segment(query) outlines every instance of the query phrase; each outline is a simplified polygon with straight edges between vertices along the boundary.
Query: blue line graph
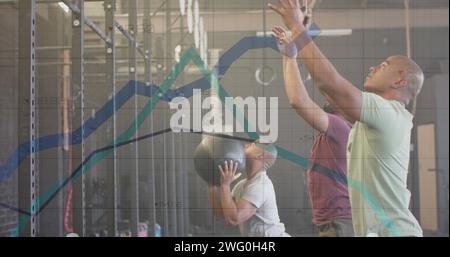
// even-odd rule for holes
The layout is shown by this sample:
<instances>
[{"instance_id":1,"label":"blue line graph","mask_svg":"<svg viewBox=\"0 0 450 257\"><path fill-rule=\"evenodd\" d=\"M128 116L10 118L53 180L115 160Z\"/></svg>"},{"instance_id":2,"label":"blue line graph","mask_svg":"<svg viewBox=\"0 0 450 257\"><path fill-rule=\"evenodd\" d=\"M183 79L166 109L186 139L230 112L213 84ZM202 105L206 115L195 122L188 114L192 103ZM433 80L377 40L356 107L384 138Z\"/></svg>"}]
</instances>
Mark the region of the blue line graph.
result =
<instances>
[{"instance_id":1,"label":"blue line graph","mask_svg":"<svg viewBox=\"0 0 450 257\"><path fill-rule=\"evenodd\" d=\"M149 97L153 96L157 92L159 92L159 87L155 85L148 86L144 83L137 81L129 81L116 95L99 109L93 117L89 119L82 125L84 130L85 137L82 138L81 127L75 130L68 135L70 145L75 145L80 143L94 132L116 112L131 98L135 95L135 86L137 83L137 95ZM255 49L270 48L278 52L277 44L275 40L272 36L260 37L255 36L244 38L237 43L223 54L218 63L214 69L217 70L219 79L223 77L233 63L249 50ZM30 142L26 142L19 145L19 146L0 168L0 182L4 181L10 177L10 176L30 154ZM160 99L167 102L178 96L183 96L188 98L192 95L193 89L197 89L208 90L211 86L206 78L201 78L175 90L168 90ZM64 142L65 134L61 133L44 136L34 141L36 152L63 146ZM114 97L116 102L116 107L114 110Z\"/></svg>"},{"instance_id":2,"label":"blue line graph","mask_svg":"<svg viewBox=\"0 0 450 257\"><path fill-rule=\"evenodd\" d=\"M159 100L168 101L178 96L191 97L194 89L200 89L209 90L213 82L211 77L216 76L202 70L204 77L175 90L171 90L153 85L148 86L138 81L130 81L109 101L97 112L95 116L86 121L82 126L68 135L70 139L69 142L72 145L80 143L90 135L97 129L127 102L133 95L139 95L151 97L158 95ZM220 58L219 62L214 69L218 72L217 81L219 81L237 59L249 50L253 49L270 48L278 52L276 41L273 37L246 37L241 40L231 48ZM55 134L40 138L34 142L22 143L4 165L0 167L0 182L8 178L12 173L29 154L29 147L31 143L35 144L37 151L39 151L62 146L65 134ZM305 168L308 166L309 161L306 159L280 147L277 147L280 156ZM343 184L347 184L346 178L338 175L339 173L326 169L318 171ZM380 211L380 216L386 220L383 210L375 201L371 201L374 209ZM363 187L353 180L352 187ZM81 138L82 127L85 132L85 137ZM26 217L22 217L20 223L26 222ZM54 190L50 190L49 195L53 195ZM113 104L114 99L116 103L116 109ZM49 197L46 193L43 198ZM19 225L18 232L22 226ZM32 213L33 217L37 213ZM27 213L24 215L30 217ZM130 129L134 129L133 125Z\"/></svg>"}]
</instances>

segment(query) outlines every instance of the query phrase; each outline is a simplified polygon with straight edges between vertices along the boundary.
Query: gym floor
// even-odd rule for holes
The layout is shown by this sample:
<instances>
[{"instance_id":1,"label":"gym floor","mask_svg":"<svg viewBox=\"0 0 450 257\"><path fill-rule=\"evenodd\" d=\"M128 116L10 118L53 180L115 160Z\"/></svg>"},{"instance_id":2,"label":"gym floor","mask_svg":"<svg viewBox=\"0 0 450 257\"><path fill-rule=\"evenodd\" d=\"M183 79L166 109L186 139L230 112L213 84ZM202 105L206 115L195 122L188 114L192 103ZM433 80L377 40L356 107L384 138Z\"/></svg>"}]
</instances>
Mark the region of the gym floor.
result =
<instances>
[{"instance_id":1,"label":"gym floor","mask_svg":"<svg viewBox=\"0 0 450 257\"><path fill-rule=\"evenodd\" d=\"M283 25L281 17L267 6L268 0L88 0L1 0L0 5L0 213L0 236L41 237L83 236L204 237L241 236L239 228L214 217L208 196L208 183L199 173L194 161L194 154L201 141L208 137L207 128L202 127L203 133L194 131L195 121L204 119L209 110L203 108L195 118L195 94L194 89L201 90L197 101L218 93L211 87L217 86L232 97L277 98L277 136L278 158L268 173L275 189L279 218L290 235L296 237L317 237L319 230L312 222L312 209L307 186L307 163L317 132L292 109L283 86L283 58L277 50L271 30L276 25ZM362 89L370 68L392 55L411 56L423 70L425 77L422 93L406 108L415 114L412 132L407 188L411 192L410 209L423 230L423 235L432 237L449 236L449 160L448 156L449 130L449 2L445 0L319 0L308 2L312 15L313 40L344 77ZM176 133L171 122L177 111L168 104L176 97L186 97L189 105L187 125L193 130ZM299 67L309 95L321 107L325 102L304 64L299 60ZM253 133L237 132L224 134L250 141ZM267 117L273 122L267 101ZM223 110L215 106L211 112Z\"/></svg>"}]
</instances>

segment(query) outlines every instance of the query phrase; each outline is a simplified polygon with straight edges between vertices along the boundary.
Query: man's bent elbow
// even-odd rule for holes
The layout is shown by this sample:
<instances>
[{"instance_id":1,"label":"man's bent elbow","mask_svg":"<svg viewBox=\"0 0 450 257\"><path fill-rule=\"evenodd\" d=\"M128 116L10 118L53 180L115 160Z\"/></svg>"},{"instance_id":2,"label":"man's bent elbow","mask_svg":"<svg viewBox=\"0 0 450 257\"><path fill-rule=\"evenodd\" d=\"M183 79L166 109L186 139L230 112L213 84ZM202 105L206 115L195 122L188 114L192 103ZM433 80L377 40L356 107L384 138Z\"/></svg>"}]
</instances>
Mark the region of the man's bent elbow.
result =
<instances>
[{"instance_id":1,"label":"man's bent elbow","mask_svg":"<svg viewBox=\"0 0 450 257\"><path fill-rule=\"evenodd\" d=\"M292 108L295 109L300 108L299 100L293 100L289 99L289 103Z\"/></svg>"},{"instance_id":2,"label":"man's bent elbow","mask_svg":"<svg viewBox=\"0 0 450 257\"><path fill-rule=\"evenodd\" d=\"M340 84L339 83L340 79L340 75L338 74L332 74L334 75L329 75L324 78L317 79L316 82L317 88L321 91L325 92L329 92L329 90L333 87L335 87Z\"/></svg>"},{"instance_id":3,"label":"man's bent elbow","mask_svg":"<svg viewBox=\"0 0 450 257\"><path fill-rule=\"evenodd\" d=\"M236 226L241 224L243 222L240 222L236 219L229 219L227 220L228 224L229 224L233 226Z\"/></svg>"},{"instance_id":4,"label":"man's bent elbow","mask_svg":"<svg viewBox=\"0 0 450 257\"><path fill-rule=\"evenodd\" d=\"M311 100L309 97L296 97L294 98L290 98L289 101L290 106L294 109L301 109L307 107Z\"/></svg>"},{"instance_id":5,"label":"man's bent elbow","mask_svg":"<svg viewBox=\"0 0 450 257\"><path fill-rule=\"evenodd\" d=\"M235 226L242 224L245 220L242 220L237 217L238 216L228 216L230 217L226 217L226 220L228 224Z\"/></svg>"}]
</instances>

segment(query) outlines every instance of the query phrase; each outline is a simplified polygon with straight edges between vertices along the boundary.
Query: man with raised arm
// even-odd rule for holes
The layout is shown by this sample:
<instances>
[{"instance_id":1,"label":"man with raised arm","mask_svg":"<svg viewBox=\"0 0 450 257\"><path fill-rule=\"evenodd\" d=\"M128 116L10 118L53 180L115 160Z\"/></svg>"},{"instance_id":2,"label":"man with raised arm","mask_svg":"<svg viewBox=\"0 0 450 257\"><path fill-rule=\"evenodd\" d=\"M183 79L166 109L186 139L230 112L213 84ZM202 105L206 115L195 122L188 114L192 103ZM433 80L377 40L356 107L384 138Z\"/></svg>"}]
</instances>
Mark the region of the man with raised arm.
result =
<instances>
[{"instance_id":1,"label":"man with raised arm","mask_svg":"<svg viewBox=\"0 0 450 257\"><path fill-rule=\"evenodd\" d=\"M422 229L409 209L410 195L406 182L409 162L411 130L413 126L412 120L414 116L405 108L419 93L423 85L424 77L422 70L414 61L404 56L391 56L380 64L371 68L364 86L364 93L339 74L339 73L308 35L303 23L305 17L298 0L279 0L277 4L269 4L270 8L278 13L292 33L292 37L299 51L299 55L321 92L327 96L330 104L344 114L347 119L355 122L349 137L347 151L349 193L351 206L354 230L356 236L422 236Z\"/></svg>"},{"instance_id":2,"label":"man with raised arm","mask_svg":"<svg viewBox=\"0 0 450 257\"><path fill-rule=\"evenodd\" d=\"M347 173L346 152L348 136L353 125L327 104L323 109L310 98L302 80L297 61L297 49L294 43L290 42L288 34L282 27L277 26L272 30L278 42L278 47L283 56L283 64L284 86L290 104L300 117L320 133L315 139L312 147L310 159L311 164L307 171L307 182L308 192L312 209L312 223L317 226L320 237L350 237L354 235L351 217L351 208L346 184L336 177L345 178ZM324 172L324 168L332 173Z\"/></svg>"}]
</instances>

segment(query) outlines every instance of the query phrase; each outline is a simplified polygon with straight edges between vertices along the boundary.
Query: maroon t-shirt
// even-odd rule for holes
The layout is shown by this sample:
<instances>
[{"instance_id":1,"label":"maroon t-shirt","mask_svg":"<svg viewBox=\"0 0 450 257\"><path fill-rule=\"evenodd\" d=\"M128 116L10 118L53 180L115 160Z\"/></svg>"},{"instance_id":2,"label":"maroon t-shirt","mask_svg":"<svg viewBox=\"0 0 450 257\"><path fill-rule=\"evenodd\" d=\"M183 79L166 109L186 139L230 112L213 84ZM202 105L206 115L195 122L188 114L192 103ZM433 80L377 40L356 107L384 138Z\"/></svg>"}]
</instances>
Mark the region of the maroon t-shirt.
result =
<instances>
[{"instance_id":1,"label":"maroon t-shirt","mask_svg":"<svg viewBox=\"0 0 450 257\"><path fill-rule=\"evenodd\" d=\"M332 114L328 114L329 122L328 130L318 135L313 145L310 159L313 165L307 170L307 182L310 199L313 210L313 224L323 224L335 219L351 219L351 210L347 186L319 170L324 168L332 172L337 172L338 177L346 177L347 171L346 150L348 138L352 125L344 119Z\"/></svg>"}]
</instances>

